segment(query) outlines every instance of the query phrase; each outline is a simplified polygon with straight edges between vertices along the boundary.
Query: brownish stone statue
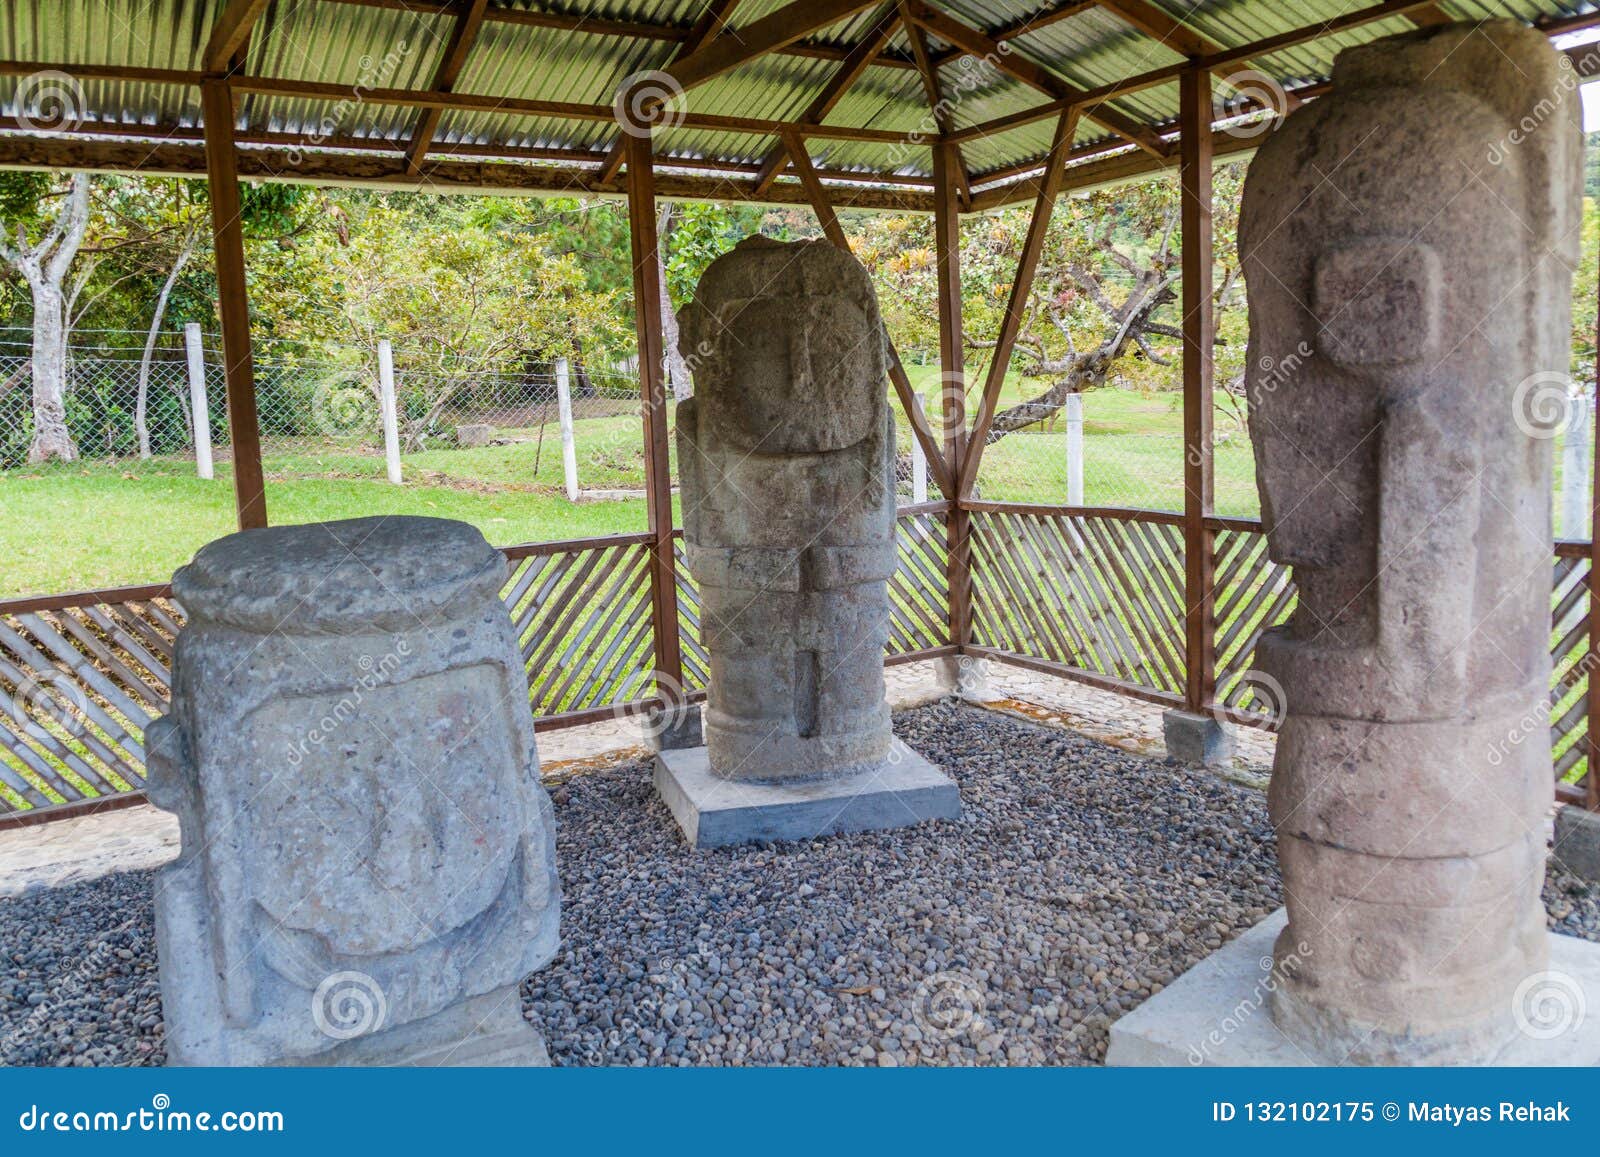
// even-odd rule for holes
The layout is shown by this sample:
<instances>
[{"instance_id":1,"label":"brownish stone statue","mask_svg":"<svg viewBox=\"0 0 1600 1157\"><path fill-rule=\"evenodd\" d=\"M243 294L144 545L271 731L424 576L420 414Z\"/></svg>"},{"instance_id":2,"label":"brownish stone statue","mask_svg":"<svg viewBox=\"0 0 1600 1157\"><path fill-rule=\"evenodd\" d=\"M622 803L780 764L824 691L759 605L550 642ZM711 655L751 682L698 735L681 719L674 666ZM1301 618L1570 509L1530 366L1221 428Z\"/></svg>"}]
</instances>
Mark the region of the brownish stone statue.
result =
<instances>
[{"instance_id":1,"label":"brownish stone statue","mask_svg":"<svg viewBox=\"0 0 1600 1157\"><path fill-rule=\"evenodd\" d=\"M1257 663L1283 686L1285 707L1270 796L1290 921L1278 944L1289 976L1274 996L1273 1017L1298 1045L1327 1060L1378 1063L1492 1062L1516 1037L1514 993L1545 966L1547 948L1540 894L1552 781L1548 726L1552 443L1535 395L1569 367L1570 279L1578 253L1580 190L1579 101L1561 59L1538 31L1503 23L1430 30L1343 52L1330 93L1297 112L1262 146L1246 181L1239 234L1250 299L1249 419L1271 557L1294 568L1299 603L1288 623L1262 636Z\"/></svg>"}]
</instances>

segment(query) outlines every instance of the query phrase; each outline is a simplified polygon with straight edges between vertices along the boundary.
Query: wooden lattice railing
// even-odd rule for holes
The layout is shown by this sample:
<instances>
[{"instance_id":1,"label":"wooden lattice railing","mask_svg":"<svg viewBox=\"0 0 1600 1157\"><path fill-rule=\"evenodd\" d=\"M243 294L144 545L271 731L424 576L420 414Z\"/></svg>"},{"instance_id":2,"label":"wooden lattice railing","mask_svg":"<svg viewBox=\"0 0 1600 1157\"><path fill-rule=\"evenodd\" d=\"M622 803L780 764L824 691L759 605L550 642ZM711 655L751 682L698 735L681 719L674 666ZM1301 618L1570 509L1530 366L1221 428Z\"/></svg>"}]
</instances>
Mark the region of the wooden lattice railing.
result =
<instances>
[{"instance_id":1,"label":"wooden lattice railing","mask_svg":"<svg viewBox=\"0 0 1600 1157\"><path fill-rule=\"evenodd\" d=\"M144 778L143 729L150 719L166 710L173 644L185 618L166 585L154 585L0 604L0 816L135 795ZM510 570L504 594L529 676L530 704L541 730L639 711L655 694L649 579L650 534L507 547ZM947 646L944 507L937 503L905 509L898 522L900 571L891 582L891 660L922 655ZM704 688L709 661L700 641L698 593L682 561L679 542L678 597L685 692Z\"/></svg>"}]
</instances>

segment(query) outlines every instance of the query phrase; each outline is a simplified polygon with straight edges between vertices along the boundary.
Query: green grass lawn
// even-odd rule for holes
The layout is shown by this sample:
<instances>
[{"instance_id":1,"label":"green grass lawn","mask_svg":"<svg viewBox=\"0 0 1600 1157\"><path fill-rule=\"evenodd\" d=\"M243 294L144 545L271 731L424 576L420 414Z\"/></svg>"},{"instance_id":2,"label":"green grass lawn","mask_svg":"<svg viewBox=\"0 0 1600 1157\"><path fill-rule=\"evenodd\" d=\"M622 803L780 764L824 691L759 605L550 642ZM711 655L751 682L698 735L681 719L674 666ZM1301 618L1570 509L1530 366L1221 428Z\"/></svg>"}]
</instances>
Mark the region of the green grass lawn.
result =
<instances>
[{"instance_id":1,"label":"green grass lawn","mask_svg":"<svg viewBox=\"0 0 1600 1157\"><path fill-rule=\"evenodd\" d=\"M187 457L91 462L0 472L0 598L165 580L203 544L234 529L234 499L229 465L219 460L216 480L200 481ZM431 448L404 455L405 485L390 486L378 448L330 444L269 445L264 458L269 516L274 523L294 523L380 514L419 514L462 519L478 526L497 545L643 531L647 525L643 497L573 504L565 498L559 432L553 424L543 429L497 430L504 443L477 448ZM1084 502L1093 505L1181 510L1183 489L1182 415L1179 394L1104 389L1085 396ZM977 484L986 499L1060 504L1067 501L1064 423L1050 430L1015 432L987 449ZM635 413L578 421L576 445L580 483L585 490L642 491L643 484L642 423ZM1217 411L1216 508L1221 514L1254 516L1258 509L1250 447L1227 413ZM940 382L938 366L908 366L914 388L937 409ZM1022 400L1039 387L1009 374L1000 395L1002 407ZM969 367L969 399L981 388L982 366ZM901 444L910 444L902 415Z\"/></svg>"}]
</instances>

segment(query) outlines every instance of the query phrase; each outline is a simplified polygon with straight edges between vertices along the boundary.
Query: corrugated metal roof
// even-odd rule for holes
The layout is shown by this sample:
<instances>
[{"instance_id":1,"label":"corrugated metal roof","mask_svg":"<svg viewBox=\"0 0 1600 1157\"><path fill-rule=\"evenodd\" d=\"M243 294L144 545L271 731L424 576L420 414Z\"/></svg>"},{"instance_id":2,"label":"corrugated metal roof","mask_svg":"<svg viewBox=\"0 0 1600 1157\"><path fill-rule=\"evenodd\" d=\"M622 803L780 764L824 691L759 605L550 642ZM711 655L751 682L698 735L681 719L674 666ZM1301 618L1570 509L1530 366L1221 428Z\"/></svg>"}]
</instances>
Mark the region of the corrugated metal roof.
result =
<instances>
[{"instance_id":1,"label":"corrugated metal roof","mask_svg":"<svg viewBox=\"0 0 1600 1157\"><path fill-rule=\"evenodd\" d=\"M428 90L455 24L454 9L440 0L393 4L340 0L271 0L252 34L241 70L250 81L335 85L349 93L244 92L238 125L249 143L299 137L302 150L331 149L364 140L402 151L419 116L413 107L362 98L373 89ZM84 130L194 134L200 110L193 77L112 76L106 70L199 72L207 42L226 0L0 0L0 63L15 78L34 68L59 68L76 88ZM454 85L455 93L608 107L625 78L670 64L709 0L491 0L489 14ZM930 0L930 8L982 32L1008 31L1009 58L1039 66L1062 91L1096 89L1183 63L1184 56L1105 7L1051 19L1057 0ZM901 27L889 38L884 55L835 103L825 124L907 135L911 143L810 138L816 162L828 170L926 176L932 167L925 143L936 136L908 32ZM874 5L694 88L682 104L692 115L797 121L838 72L840 57L874 29L885 7ZM619 137L609 120L556 118L497 108L446 110L433 140L483 157L542 149L601 156ZM1364 0L1149 0L1224 50L1349 17ZM1038 108L1051 98L1000 68L954 51L929 32L949 119L959 131ZM1340 49L1413 27L1396 15L1310 40L1226 69L1258 68L1290 88L1324 81ZM701 125L681 125L657 133L656 149L664 164L674 159L752 167L775 146L773 136ZM962 157L973 175L1013 172L1043 156L1051 138L1053 115L966 139ZM1566 18L1596 11L1597 0L1442 0L1438 7L1464 20ZM1138 124L1165 131L1177 115L1177 85L1169 81L1116 95L1105 107ZM728 25L735 33L790 4L792 0L741 0ZM1081 148L1121 139L1087 116L1076 133ZM32 109L0 83L0 113L27 118ZM0 135L0 165L7 143L30 126L11 120Z\"/></svg>"}]
</instances>

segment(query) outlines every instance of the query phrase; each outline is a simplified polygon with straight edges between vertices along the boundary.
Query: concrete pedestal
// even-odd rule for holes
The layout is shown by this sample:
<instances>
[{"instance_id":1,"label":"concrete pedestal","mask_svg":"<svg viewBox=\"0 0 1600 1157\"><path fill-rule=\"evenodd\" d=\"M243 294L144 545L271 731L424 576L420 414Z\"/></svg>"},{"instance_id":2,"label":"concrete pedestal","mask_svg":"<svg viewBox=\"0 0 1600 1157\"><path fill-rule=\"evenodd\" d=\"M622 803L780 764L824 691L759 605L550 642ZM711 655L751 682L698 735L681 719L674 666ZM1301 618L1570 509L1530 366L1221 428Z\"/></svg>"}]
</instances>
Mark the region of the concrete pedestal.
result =
<instances>
[{"instance_id":1,"label":"concrete pedestal","mask_svg":"<svg viewBox=\"0 0 1600 1157\"><path fill-rule=\"evenodd\" d=\"M1600 813L1587 811L1576 806L1568 805L1560 809L1555 824L1554 858L1568 871L1591 882L1600 882Z\"/></svg>"},{"instance_id":2,"label":"concrete pedestal","mask_svg":"<svg viewBox=\"0 0 1600 1157\"><path fill-rule=\"evenodd\" d=\"M1287 1038L1274 1024L1269 1003L1280 978L1273 970L1273 943L1287 921L1282 908L1190 970L1111 1026L1106 1065L1160 1067L1195 1066L1287 1067L1333 1065L1338 1059L1321 1056ZM1549 971L1529 981L1532 989L1522 1005L1556 1011L1552 1020L1514 1035L1493 1062L1497 1066L1592 1066L1600 1064L1600 944L1551 933Z\"/></svg>"},{"instance_id":3,"label":"concrete pedestal","mask_svg":"<svg viewBox=\"0 0 1600 1157\"><path fill-rule=\"evenodd\" d=\"M1231 731L1213 716L1173 709L1163 712L1163 737L1168 757L1184 764L1210 766L1225 764L1234 754L1234 740Z\"/></svg>"},{"instance_id":4,"label":"concrete pedestal","mask_svg":"<svg viewBox=\"0 0 1600 1157\"><path fill-rule=\"evenodd\" d=\"M523 1017L519 985L512 984L452 1006L429 1018L344 1042L327 1052L288 1063L312 1066L465 1067L549 1067L550 1059L542 1034Z\"/></svg>"},{"instance_id":5,"label":"concrete pedestal","mask_svg":"<svg viewBox=\"0 0 1600 1157\"><path fill-rule=\"evenodd\" d=\"M802 840L829 835L908 826L930 819L959 819L962 807L957 786L947 775L897 739L888 760L877 769L842 778L784 783L750 783L721 778L711 773L706 747L662 751L656 756L654 785L694 847L705 848L772 840Z\"/></svg>"}]
</instances>

